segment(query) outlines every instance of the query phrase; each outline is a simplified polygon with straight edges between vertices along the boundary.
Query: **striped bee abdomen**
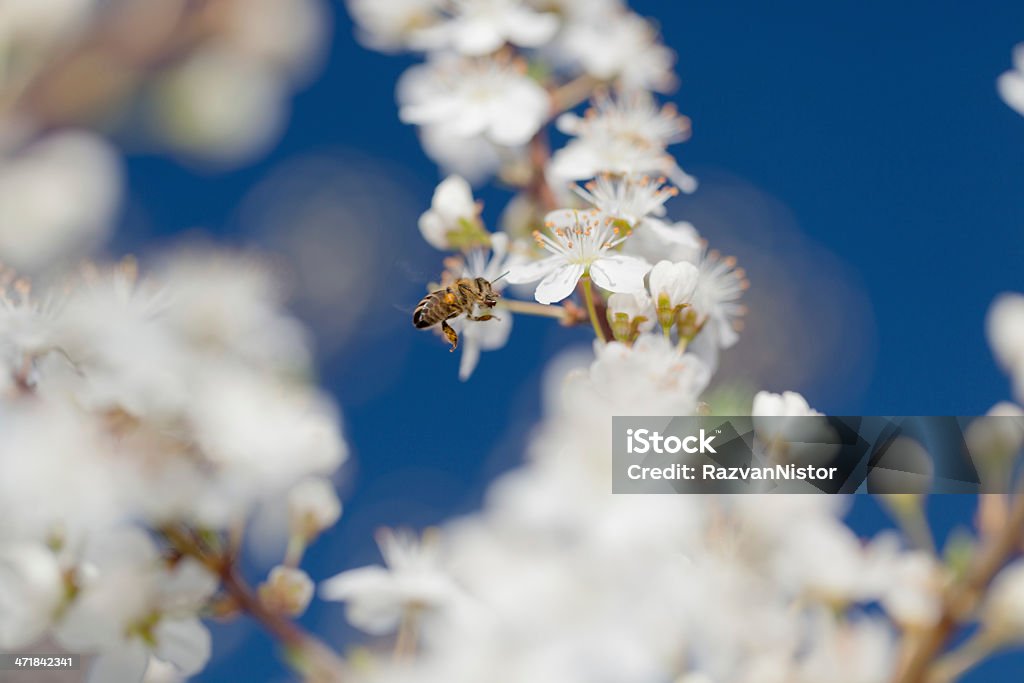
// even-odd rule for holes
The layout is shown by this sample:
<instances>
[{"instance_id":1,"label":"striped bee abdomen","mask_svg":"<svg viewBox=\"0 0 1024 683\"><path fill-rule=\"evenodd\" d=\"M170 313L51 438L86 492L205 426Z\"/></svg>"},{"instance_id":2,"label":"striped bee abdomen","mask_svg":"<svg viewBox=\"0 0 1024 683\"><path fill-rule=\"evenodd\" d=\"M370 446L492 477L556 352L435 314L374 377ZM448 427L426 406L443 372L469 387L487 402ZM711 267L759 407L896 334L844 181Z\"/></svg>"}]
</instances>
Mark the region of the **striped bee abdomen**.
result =
<instances>
[{"instance_id":1,"label":"striped bee abdomen","mask_svg":"<svg viewBox=\"0 0 1024 683\"><path fill-rule=\"evenodd\" d=\"M429 294L420 301L413 313L413 323L415 327L421 329L430 327L449 317L450 312L449 307L444 300L444 290Z\"/></svg>"}]
</instances>

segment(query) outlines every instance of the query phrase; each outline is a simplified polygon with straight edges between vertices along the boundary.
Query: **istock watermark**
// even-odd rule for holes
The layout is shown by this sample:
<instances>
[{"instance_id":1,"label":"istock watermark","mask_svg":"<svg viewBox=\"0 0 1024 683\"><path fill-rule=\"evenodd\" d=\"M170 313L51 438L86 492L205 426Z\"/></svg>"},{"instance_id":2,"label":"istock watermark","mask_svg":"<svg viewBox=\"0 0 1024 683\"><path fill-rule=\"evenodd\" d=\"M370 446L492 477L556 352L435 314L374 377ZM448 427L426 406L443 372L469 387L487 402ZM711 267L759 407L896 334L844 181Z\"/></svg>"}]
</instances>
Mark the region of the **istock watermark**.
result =
<instances>
[{"instance_id":1,"label":"istock watermark","mask_svg":"<svg viewBox=\"0 0 1024 683\"><path fill-rule=\"evenodd\" d=\"M720 417L716 416L679 416L613 417L613 492L640 494L730 493L971 493L1008 491L1010 471L999 464L1015 456L1024 437L1024 419L1015 417L881 416Z\"/></svg>"}]
</instances>

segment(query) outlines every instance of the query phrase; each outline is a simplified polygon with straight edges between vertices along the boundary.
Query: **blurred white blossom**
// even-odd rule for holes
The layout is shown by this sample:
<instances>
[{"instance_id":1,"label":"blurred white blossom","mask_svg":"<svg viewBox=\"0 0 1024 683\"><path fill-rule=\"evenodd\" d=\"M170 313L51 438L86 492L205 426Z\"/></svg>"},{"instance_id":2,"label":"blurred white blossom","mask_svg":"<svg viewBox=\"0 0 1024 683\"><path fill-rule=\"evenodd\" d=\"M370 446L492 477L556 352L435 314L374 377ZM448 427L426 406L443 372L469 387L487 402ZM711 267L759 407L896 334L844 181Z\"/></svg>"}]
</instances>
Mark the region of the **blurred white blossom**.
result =
<instances>
[{"instance_id":1,"label":"blurred white blossom","mask_svg":"<svg viewBox=\"0 0 1024 683\"><path fill-rule=\"evenodd\" d=\"M69 264L89 255L103 243L110 234L121 197L121 165L114 152L101 138L88 133L71 131L52 133L17 150L5 152L0 148L0 262L26 273Z\"/></svg>"},{"instance_id":2,"label":"blurred white blossom","mask_svg":"<svg viewBox=\"0 0 1024 683\"><path fill-rule=\"evenodd\" d=\"M378 542L386 567L373 566L350 570L324 581L320 586L319 593L325 599L347 603L347 615L352 624L369 633L381 634L390 632L397 628L405 610L428 611L444 607L451 599L455 591L454 583L444 569L438 539L427 537L420 539L408 532L383 529L378 534Z\"/></svg>"},{"instance_id":3,"label":"blurred white blossom","mask_svg":"<svg viewBox=\"0 0 1024 683\"><path fill-rule=\"evenodd\" d=\"M482 136L496 145L507 146L523 145L538 131L548 114L550 105L547 92L523 72L522 65L497 59L460 59L442 55L423 65L413 66L403 74L398 84L397 96L400 104L400 116L403 121L436 130L445 139L456 145L461 140Z\"/></svg>"},{"instance_id":4,"label":"blurred white blossom","mask_svg":"<svg viewBox=\"0 0 1024 683\"><path fill-rule=\"evenodd\" d=\"M1024 44L1018 44L1013 51L1013 69L1003 73L997 80L997 88L1000 95L1007 105L1024 116Z\"/></svg>"},{"instance_id":5,"label":"blurred white blossom","mask_svg":"<svg viewBox=\"0 0 1024 683\"><path fill-rule=\"evenodd\" d=\"M411 44L418 49L433 50L451 48L466 56L482 56L495 52L507 42L524 47L538 47L550 40L558 29L559 23L555 14L538 12L523 0L450 0L440 5L445 10L438 20L415 32L412 36Z\"/></svg>"}]
</instances>

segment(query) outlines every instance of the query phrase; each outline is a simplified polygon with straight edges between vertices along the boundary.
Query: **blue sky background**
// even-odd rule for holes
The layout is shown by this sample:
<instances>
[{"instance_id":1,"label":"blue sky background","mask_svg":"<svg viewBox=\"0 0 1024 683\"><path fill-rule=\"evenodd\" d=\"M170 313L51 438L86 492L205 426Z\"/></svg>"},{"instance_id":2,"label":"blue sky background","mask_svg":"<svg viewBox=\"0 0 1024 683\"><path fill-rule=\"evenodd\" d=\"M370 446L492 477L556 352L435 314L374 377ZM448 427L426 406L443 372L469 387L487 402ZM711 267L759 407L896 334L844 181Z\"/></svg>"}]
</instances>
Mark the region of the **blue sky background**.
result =
<instances>
[{"instance_id":1,"label":"blue sky background","mask_svg":"<svg viewBox=\"0 0 1024 683\"><path fill-rule=\"evenodd\" d=\"M815 377L768 387L802 389L817 408L836 414L976 414L1009 395L1009 385L992 360L982 327L987 306L1000 290L1024 290L1020 269L1024 250L1024 120L997 98L993 81L1009 66L1011 47L1024 39L1024 4L1017 2L837 2L632 3L640 13L657 16L667 43L678 52L682 89L672 97L693 120L694 138L675 150L685 168L714 185L721 178L757 189L784 207L791 229L843 267L820 270L822 279L841 275L867 308L831 310L840 340L857 338L857 352L829 358ZM539 411L539 369L558 349L587 341L585 331L560 329L542 321L517 319L511 343L502 353L486 355L473 381L463 385L456 378L457 360L433 336L415 331L404 319L423 289L408 273L436 276L440 256L420 243L413 212L408 222L358 225L383 236L389 246L378 264L391 285L369 293L380 301L363 334L322 359L323 380L343 407L353 460L345 481L346 512L340 524L310 551L308 567L315 580L377 559L371 532L379 525L424 526L476 507L487 480L516 462ZM314 152L377 164L392 170L417 211L427 206L439 173L420 150L414 131L397 121L393 84L412 58L375 54L356 44L344 9L336 9L333 43L320 79L299 95L282 142L259 163L227 174L204 171L161 157L133 156L127 165L133 201L121 237L123 247L200 228L231 242L251 242L237 210L253 187L281 164ZM243 624L215 628L215 660L199 680L287 680L288 676L261 632ZM946 496L929 504L940 535L959 524L970 524L972 499ZM1003 658L967 678L971 681L1020 681L1022 658ZM857 499L849 520L858 531L868 533L888 523L872 500ZM672 207L673 216L690 219L715 243L715 223L698 221L705 209L699 194ZM751 230L749 241L800 268L806 256ZM340 607L319 605L304 619L313 626L340 620ZM507 194L484 192L490 223ZM353 643L354 633L332 626L331 639ZM786 349L764 345L756 353L784 355ZM336 316L348 316L345 301L338 301ZM457 405L457 427L448 422Z\"/></svg>"}]
</instances>

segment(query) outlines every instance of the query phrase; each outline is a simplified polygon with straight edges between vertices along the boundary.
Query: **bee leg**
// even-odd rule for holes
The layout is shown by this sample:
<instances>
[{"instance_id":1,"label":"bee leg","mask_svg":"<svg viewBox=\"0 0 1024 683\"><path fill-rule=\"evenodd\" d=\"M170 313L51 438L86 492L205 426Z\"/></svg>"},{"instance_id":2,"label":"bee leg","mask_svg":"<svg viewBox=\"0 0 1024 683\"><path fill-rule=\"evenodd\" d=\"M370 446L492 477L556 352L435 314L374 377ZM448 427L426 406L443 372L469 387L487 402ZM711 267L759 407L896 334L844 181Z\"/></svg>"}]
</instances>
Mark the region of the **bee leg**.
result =
<instances>
[{"instance_id":1,"label":"bee leg","mask_svg":"<svg viewBox=\"0 0 1024 683\"><path fill-rule=\"evenodd\" d=\"M491 314L486 314L481 316L477 316L467 315L467 319L475 321L485 321L494 319L495 320L501 320L498 317Z\"/></svg>"},{"instance_id":2,"label":"bee leg","mask_svg":"<svg viewBox=\"0 0 1024 683\"><path fill-rule=\"evenodd\" d=\"M450 352L452 352L458 347L458 335L454 329L445 321L442 321L441 326L442 331L451 345Z\"/></svg>"}]
</instances>

